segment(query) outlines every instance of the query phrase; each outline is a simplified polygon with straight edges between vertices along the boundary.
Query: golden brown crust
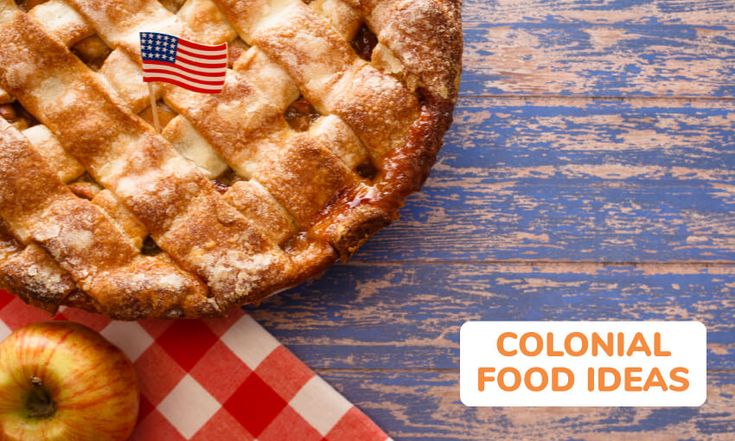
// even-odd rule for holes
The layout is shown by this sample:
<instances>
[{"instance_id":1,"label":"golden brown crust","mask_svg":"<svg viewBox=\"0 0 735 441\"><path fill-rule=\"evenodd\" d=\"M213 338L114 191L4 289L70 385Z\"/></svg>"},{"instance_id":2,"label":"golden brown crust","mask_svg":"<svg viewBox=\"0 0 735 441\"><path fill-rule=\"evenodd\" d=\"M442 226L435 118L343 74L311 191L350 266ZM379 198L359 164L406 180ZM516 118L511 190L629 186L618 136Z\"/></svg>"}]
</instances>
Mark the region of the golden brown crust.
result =
<instances>
[{"instance_id":1,"label":"golden brown crust","mask_svg":"<svg viewBox=\"0 0 735 441\"><path fill-rule=\"evenodd\" d=\"M79 292L71 276L57 265L55 261L39 246L32 244L25 247L6 236L4 240L12 240L14 250L0 259L0 285L14 293L26 302L33 305L47 310L52 313L73 294ZM99 309L95 307L90 309L97 312Z\"/></svg>"},{"instance_id":2,"label":"golden brown crust","mask_svg":"<svg viewBox=\"0 0 735 441\"><path fill-rule=\"evenodd\" d=\"M120 318L213 316L244 303L257 303L260 299L322 273L337 257L348 258L374 233L395 219L405 197L421 188L452 119L463 48L458 0L319 0L308 5L300 0L198 0L175 13L153 0L114 2L107 0L53 0L26 15L9 0L0 0L0 85L43 124L27 130L27 138L0 121L0 284L33 304L53 311L60 305L75 306ZM236 39L244 49L229 71L224 93L214 96L194 94L171 86L159 87L157 92L177 114L160 137L137 115L146 108L146 89L134 80L140 74L137 31L155 29L214 43ZM85 38L102 39L112 50L96 76L66 48ZM349 45L363 20L379 38L371 62L361 59ZM313 122L292 128L284 113L301 95L318 111ZM98 184L74 182L85 169Z\"/></svg>"},{"instance_id":3,"label":"golden brown crust","mask_svg":"<svg viewBox=\"0 0 735 441\"><path fill-rule=\"evenodd\" d=\"M370 25L377 31L378 40L390 50L405 66L407 73L416 75L425 88L434 95L451 101L457 92L459 74L461 69L462 41L460 9L459 0L348 0L356 7L360 9Z\"/></svg>"},{"instance_id":4,"label":"golden brown crust","mask_svg":"<svg viewBox=\"0 0 735 441\"><path fill-rule=\"evenodd\" d=\"M26 247L18 256L42 266L44 255L30 251L37 245L45 249L78 286L98 303L101 311L115 317L125 318L168 315L172 304L181 309L180 315L196 316L207 313L210 308L205 299L206 290L199 280L164 259L142 256L96 205L87 200L76 197L63 184L25 138L4 120L0 120L0 170L0 215L11 230L24 233ZM33 289L27 293L38 303L53 304L47 296L53 294L53 300L57 301L71 292L66 286L66 274L50 266L48 272L34 279L45 285L58 278L59 288L44 294L43 287ZM12 259L3 259L11 265L4 274L19 274L14 278L24 277L18 270L12 271ZM161 297L174 297L163 303Z\"/></svg>"},{"instance_id":5,"label":"golden brown crust","mask_svg":"<svg viewBox=\"0 0 735 441\"><path fill-rule=\"evenodd\" d=\"M419 190L427 178L442 144L443 136L451 124L454 102L440 98L426 97L422 108L421 116L412 125L409 138L404 146L392 152L386 159L375 186L359 186L347 193L332 205L322 220L314 229L328 238L338 251L342 259L347 259L373 234L397 218L406 197L412 193Z\"/></svg>"}]
</instances>

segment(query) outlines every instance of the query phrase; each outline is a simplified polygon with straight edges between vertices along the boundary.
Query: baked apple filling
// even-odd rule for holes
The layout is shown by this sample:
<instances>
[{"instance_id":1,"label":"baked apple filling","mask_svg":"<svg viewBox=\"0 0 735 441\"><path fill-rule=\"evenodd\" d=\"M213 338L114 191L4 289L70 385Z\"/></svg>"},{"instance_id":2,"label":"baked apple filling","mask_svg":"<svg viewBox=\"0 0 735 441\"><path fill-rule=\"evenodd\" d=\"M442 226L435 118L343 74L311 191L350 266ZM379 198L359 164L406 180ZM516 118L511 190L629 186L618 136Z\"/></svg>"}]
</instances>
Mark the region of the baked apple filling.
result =
<instances>
[{"instance_id":1,"label":"baked apple filling","mask_svg":"<svg viewBox=\"0 0 735 441\"><path fill-rule=\"evenodd\" d=\"M151 256L159 255L162 251L156 243L151 236L147 236L144 240L142 246L140 250L142 255Z\"/></svg>"},{"instance_id":2,"label":"baked apple filling","mask_svg":"<svg viewBox=\"0 0 735 441\"><path fill-rule=\"evenodd\" d=\"M22 10L27 11L40 4L44 3L49 0L16 0L16 2L15 2Z\"/></svg>"},{"instance_id":3,"label":"baked apple filling","mask_svg":"<svg viewBox=\"0 0 735 441\"><path fill-rule=\"evenodd\" d=\"M294 130L302 132L308 130L312 123L318 119L320 115L310 103L305 98L301 97L290 105L286 111L285 116L286 119L289 124Z\"/></svg>"},{"instance_id":4,"label":"baked apple filling","mask_svg":"<svg viewBox=\"0 0 735 441\"><path fill-rule=\"evenodd\" d=\"M91 68L96 71L100 69L102 65L111 52L111 50L99 36L94 35L80 41L70 49L81 60Z\"/></svg>"},{"instance_id":5,"label":"baked apple filling","mask_svg":"<svg viewBox=\"0 0 735 441\"><path fill-rule=\"evenodd\" d=\"M156 105L157 114L159 121L161 127L164 128L170 123L173 118L177 116L177 113L163 102L164 101L159 100ZM142 118L152 126L154 125L152 109L148 106L138 114Z\"/></svg>"},{"instance_id":6,"label":"baked apple filling","mask_svg":"<svg viewBox=\"0 0 735 441\"><path fill-rule=\"evenodd\" d=\"M212 181L217 191L223 194L227 192L231 186L242 179L231 168L227 168L227 170L219 176Z\"/></svg>"},{"instance_id":7,"label":"baked apple filling","mask_svg":"<svg viewBox=\"0 0 735 441\"><path fill-rule=\"evenodd\" d=\"M38 121L16 101L8 103L0 104L0 116L12 125L19 130L23 130L38 124Z\"/></svg>"},{"instance_id":8,"label":"baked apple filling","mask_svg":"<svg viewBox=\"0 0 735 441\"><path fill-rule=\"evenodd\" d=\"M363 59L367 61L371 61L372 53L378 42L376 35L370 30L366 24L362 24L358 30L351 44L356 53Z\"/></svg>"}]
</instances>

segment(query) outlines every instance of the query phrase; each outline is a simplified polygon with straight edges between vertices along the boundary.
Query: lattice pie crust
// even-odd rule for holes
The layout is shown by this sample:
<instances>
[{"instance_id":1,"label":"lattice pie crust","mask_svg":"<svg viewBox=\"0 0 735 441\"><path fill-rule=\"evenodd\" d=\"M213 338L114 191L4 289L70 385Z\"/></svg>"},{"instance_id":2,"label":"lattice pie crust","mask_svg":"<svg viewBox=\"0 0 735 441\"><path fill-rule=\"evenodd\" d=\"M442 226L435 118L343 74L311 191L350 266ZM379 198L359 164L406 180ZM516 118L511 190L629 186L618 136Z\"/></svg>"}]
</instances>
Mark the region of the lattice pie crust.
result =
<instances>
[{"instance_id":1,"label":"lattice pie crust","mask_svg":"<svg viewBox=\"0 0 735 441\"><path fill-rule=\"evenodd\" d=\"M420 187L434 161L456 101L462 46L459 0L129 0L61 0L16 2L0 0L0 175L0 284L30 303L54 312L61 305L80 307L121 319L217 316L238 305L250 303L322 273L335 259L349 257L370 235L393 220L405 197ZM231 63L222 94L207 96L164 84L155 88L165 126L160 135L151 127L148 92L141 75L138 32L164 32L206 44L229 42Z\"/></svg>"}]
</instances>

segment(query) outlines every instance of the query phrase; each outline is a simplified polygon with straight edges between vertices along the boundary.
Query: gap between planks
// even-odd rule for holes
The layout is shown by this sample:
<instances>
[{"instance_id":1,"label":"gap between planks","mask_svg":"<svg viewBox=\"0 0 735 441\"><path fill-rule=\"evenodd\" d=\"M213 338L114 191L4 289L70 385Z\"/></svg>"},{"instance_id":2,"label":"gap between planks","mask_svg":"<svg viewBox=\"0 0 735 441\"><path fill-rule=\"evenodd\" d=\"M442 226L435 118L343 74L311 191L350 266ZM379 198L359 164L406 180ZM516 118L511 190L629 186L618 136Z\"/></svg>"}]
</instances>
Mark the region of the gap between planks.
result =
<instances>
[{"instance_id":1,"label":"gap between planks","mask_svg":"<svg viewBox=\"0 0 735 441\"><path fill-rule=\"evenodd\" d=\"M553 94L525 94L521 93L491 94L467 94L460 90L460 99L499 99L536 100L589 101L596 101L645 102L652 102L663 101L667 102L692 103L700 102L705 103L718 103L716 102L730 103L735 102L735 96L712 97L690 96L642 96L638 95L624 96L602 95L575 95Z\"/></svg>"},{"instance_id":2,"label":"gap between planks","mask_svg":"<svg viewBox=\"0 0 735 441\"><path fill-rule=\"evenodd\" d=\"M560 1L538 0L516 0L512 1L492 0L464 0L463 5L463 13L464 21L470 23L483 23L492 22L500 17L511 23L566 24L631 25L683 25L709 27L730 26L735 24L735 6L727 0L670 0L606 1L572 0Z\"/></svg>"},{"instance_id":3,"label":"gap between planks","mask_svg":"<svg viewBox=\"0 0 735 441\"><path fill-rule=\"evenodd\" d=\"M581 269L617 267L635 267L639 269L674 268L698 268L696 269L723 267L729 270L735 270L735 261L647 261L643 262L629 261L604 261L600 262L594 261L554 260L448 260L403 259L394 261L382 260L378 262L355 259L342 264L346 266L358 266L391 267L402 264L421 265L431 266L436 265L453 265L514 266L553 266L557 268L561 266L568 266L576 268L578 273Z\"/></svg>"}]
</instances>

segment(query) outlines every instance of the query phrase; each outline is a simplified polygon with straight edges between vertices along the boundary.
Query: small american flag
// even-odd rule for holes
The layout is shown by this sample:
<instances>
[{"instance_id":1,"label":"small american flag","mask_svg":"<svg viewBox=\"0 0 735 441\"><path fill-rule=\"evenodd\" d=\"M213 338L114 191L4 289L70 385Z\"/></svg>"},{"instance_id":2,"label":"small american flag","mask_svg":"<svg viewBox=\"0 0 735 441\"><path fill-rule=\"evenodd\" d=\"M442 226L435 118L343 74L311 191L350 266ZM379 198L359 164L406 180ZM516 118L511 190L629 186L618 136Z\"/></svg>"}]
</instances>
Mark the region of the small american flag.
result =
<instances>
[{"instance_id":1,"label":"small american flag","mask_svg":"<svg viewBox=\"0 0 735 441\"><path fill-rule=\"evenodd\" d=\"M140 32L141 55L143 64L143 82L167 82L195 92L206 93L220 93L224 86L228 54L227 43L216 45L205 45L193 42L171 35L152 32Z\"/></svg>"}]
</instances>

